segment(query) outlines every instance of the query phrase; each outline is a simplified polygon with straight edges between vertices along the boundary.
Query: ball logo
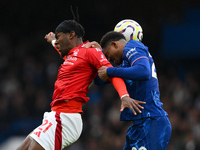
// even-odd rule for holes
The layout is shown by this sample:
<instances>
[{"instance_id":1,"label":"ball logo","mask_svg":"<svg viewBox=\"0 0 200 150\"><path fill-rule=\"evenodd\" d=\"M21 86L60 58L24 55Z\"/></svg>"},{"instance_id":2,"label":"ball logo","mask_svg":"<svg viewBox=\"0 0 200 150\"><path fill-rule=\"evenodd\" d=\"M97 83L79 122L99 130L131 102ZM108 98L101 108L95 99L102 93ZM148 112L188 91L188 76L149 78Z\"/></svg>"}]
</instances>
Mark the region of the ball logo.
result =
<instances>
[{"instance_id":1,"label":"ball logo","mask_svg":"<svg viewBox=\"0 0 200 150\"><path fill-rule=\"evenodd\" d=\"M140 40L138 41L142 41L143 37L143 34L140 30L137 35L137 38Z\"/></svg>"}]
</instances>

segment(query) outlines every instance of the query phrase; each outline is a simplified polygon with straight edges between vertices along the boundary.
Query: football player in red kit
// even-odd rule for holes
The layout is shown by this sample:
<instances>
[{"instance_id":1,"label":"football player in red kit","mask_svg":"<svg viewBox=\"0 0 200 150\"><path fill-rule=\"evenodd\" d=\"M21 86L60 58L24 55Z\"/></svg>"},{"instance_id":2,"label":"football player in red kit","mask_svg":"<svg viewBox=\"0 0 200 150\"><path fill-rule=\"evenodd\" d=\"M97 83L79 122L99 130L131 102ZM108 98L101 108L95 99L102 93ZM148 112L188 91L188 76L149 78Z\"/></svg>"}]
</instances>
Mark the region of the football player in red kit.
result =
<instances>
[{"instance_id":1,"label":"football player in red kit","mask_svg":"<svg viewBox=\"0 0 200 150\"><path fill-rule=\"evenodd\" d=\"M84 48L84 46L87 42L83 43L82 38L85 32L83 27L79 23L74 20L65 20L58 25L55 31L55 38L56 36L55 46L57 50L63 58L64 60L58 71L57 79L55 83L53 96L53 100L51 104L51 112L45 112L42 124L30 133L18 149L19 150L60 150L69 145L75 142L79 137L82 131L82 121L81 114L83 113L82 108L82 103L87 103L89 99L86 95L88 91L88 87L96 76L99 68L103 66L111 67L112 66L101 51L100 49L94 48ZM140 114L143 107L139 104L145 104L145 102L135 100L130 98L128 93L124 81L120 78L114 77L109 79L111 83L112 83L119 94L121 101L121 111L126 107L130 108L135 115L137 110ZM49 38L53 33L51 32L45 37L48 41L53 42Z\"/></svg>"}]
</instances>

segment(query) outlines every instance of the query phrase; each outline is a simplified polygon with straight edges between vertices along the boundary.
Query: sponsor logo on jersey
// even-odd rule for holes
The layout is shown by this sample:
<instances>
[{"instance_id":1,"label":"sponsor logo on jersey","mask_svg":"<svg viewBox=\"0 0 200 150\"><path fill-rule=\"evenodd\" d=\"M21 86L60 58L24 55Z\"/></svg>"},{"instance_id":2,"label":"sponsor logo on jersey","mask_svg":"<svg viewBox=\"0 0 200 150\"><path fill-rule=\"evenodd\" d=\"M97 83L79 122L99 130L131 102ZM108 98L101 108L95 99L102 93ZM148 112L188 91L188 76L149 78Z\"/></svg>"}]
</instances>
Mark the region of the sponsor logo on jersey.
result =
<instances>
[{"instance_id":1,"label":"sponsor logo on jersey","mask_svg":"<svg viewBox=\"0 0 200 150\"><path fill-rule=\"evenodd\" d=\"M66 59L66 60L70 60L75 61L77 60L77 57L68 56Z\"/></svg>"},{"instance_id":2,"label":"sponsor logo on jersey","mask_svg":"<svg viewBox=\"0 0 200 150\"><path fill-rule=\"evenodd\" d=\"M134 48L130 49L126 54L126 57L129 59L134 55L138 53L136 50L136 48Z\"/></svg>"},{"instance_id":3,"label":"sponsor logo on jersey","mask_svg":"<svg viewBox=\"0 0 200 150\"><path fill-rule=\"evenodd\" d=\"M62 64L74 65L74 63L67 61L66 61Z\"/></svg>"},{"instance_id":4,"label":"sponsor logo on jersey","mask_svg":"<svg viewBox=\"0 0 200 150\"><path fill-rule=\"evenodd\" d=\"M100 62L107 61L107 60L103 54L101 54L101 58Z\"/></svg>"},{"instance_id":5,"label":"sponsor logo on jersey","mask_svg":"<svg viewBox=\"0 0 200 150\"><path fill-rule=\"evenodd\" d=\"M69 56L68 56L63 64L74 65L74 63L72 62L77 61L77 57Z\"/></svg>"},{"instance_id":6,"label":"sponsor logo on jersey","mask_svg":"<svg viewBox=\"0 0 200 150\"><path fill-rule=\"evenodd\" d=\"M76 56L78 55L79 49L75 49L73 55Z\"/></svg>"}]
</instances>

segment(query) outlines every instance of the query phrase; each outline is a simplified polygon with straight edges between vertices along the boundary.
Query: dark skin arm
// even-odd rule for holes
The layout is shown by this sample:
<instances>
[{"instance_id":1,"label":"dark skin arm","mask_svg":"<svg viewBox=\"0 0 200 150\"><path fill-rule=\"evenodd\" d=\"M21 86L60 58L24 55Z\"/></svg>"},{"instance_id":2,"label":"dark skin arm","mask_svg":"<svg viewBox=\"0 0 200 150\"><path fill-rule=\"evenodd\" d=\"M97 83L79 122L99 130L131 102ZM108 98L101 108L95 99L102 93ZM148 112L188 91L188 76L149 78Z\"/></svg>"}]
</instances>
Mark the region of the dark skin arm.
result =
<instances>
[{"instance_id":1,"label":"dark skin arm","mask_svg":"<svg viewBox=\"0 0 200 150\"><path fill-rule=\"evenodd\" d=\"M124 109L125 108L127 107L130 108L134 115L137 115L136 111L140 113L141 113L143 112L139 109L143 109L145 108L140 105L141 104L146 104L146 102L142 101L140 101L133 99L128 96L126 96L122 98L121 101L121 107L120 111L122 112Z\"/></svg>"},{"instance_id":2,"label":"dark skin arm","mask_svg":"<svg viewBox=\"0 0 200 150\"><path fill-rule=\"evenodd\" d=\"M105 81L104 82L108 80L109 76L108 78L106 71L108 67L104 66L100 67L98 71L98 75L101 79L101 80Z\"/></svg>"},{"instance_id":3,"label":"dark skin arm","mask_svg":"<svg viewBox=\"0 0 200 150\"><path fill-rule=\"evenodd\" d=\"M102 50L102 49L98 42L94 41L92 42L86 43L84 47L87 48L93 47L94 48L98 48Z\"/></svg>"},{"instance_id":4,"label":"dark skin arm","mask_svg":"<svg viewBox=\"0 0 200 150\"><path fill-rule=\"evenodd\" d=\"M52 44L52 41L55 40L56 40L55 35L53 32L49 32L49 33L44 36L46 37L44 37L47 41L48 42L51 44Z\"/></svg>"}]
</instances>

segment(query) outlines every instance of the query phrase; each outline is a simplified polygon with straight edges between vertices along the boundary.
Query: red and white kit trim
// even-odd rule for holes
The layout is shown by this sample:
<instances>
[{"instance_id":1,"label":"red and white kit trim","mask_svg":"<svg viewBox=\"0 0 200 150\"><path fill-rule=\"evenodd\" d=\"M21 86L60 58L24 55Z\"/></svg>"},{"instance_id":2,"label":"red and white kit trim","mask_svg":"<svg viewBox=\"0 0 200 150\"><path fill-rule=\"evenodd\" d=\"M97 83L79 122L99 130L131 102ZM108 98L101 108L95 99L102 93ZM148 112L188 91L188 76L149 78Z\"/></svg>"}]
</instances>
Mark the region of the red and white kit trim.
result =
<instances>
[{"instance_id":1,"label":"red and white kit trim","mask_svg":"<svg viewBox=\"0 0 200 150\"><path fill-rule=\"evenodd\" d=\"M37 141L45 150L60 150L74 142L79 138L82 131L82 126L83 128L81 114L77 113L64 113L52 111L50 112L45 112L42 124L35 129L30 135L30 137L31 137Z\"/></svg>"}]
</instances>

